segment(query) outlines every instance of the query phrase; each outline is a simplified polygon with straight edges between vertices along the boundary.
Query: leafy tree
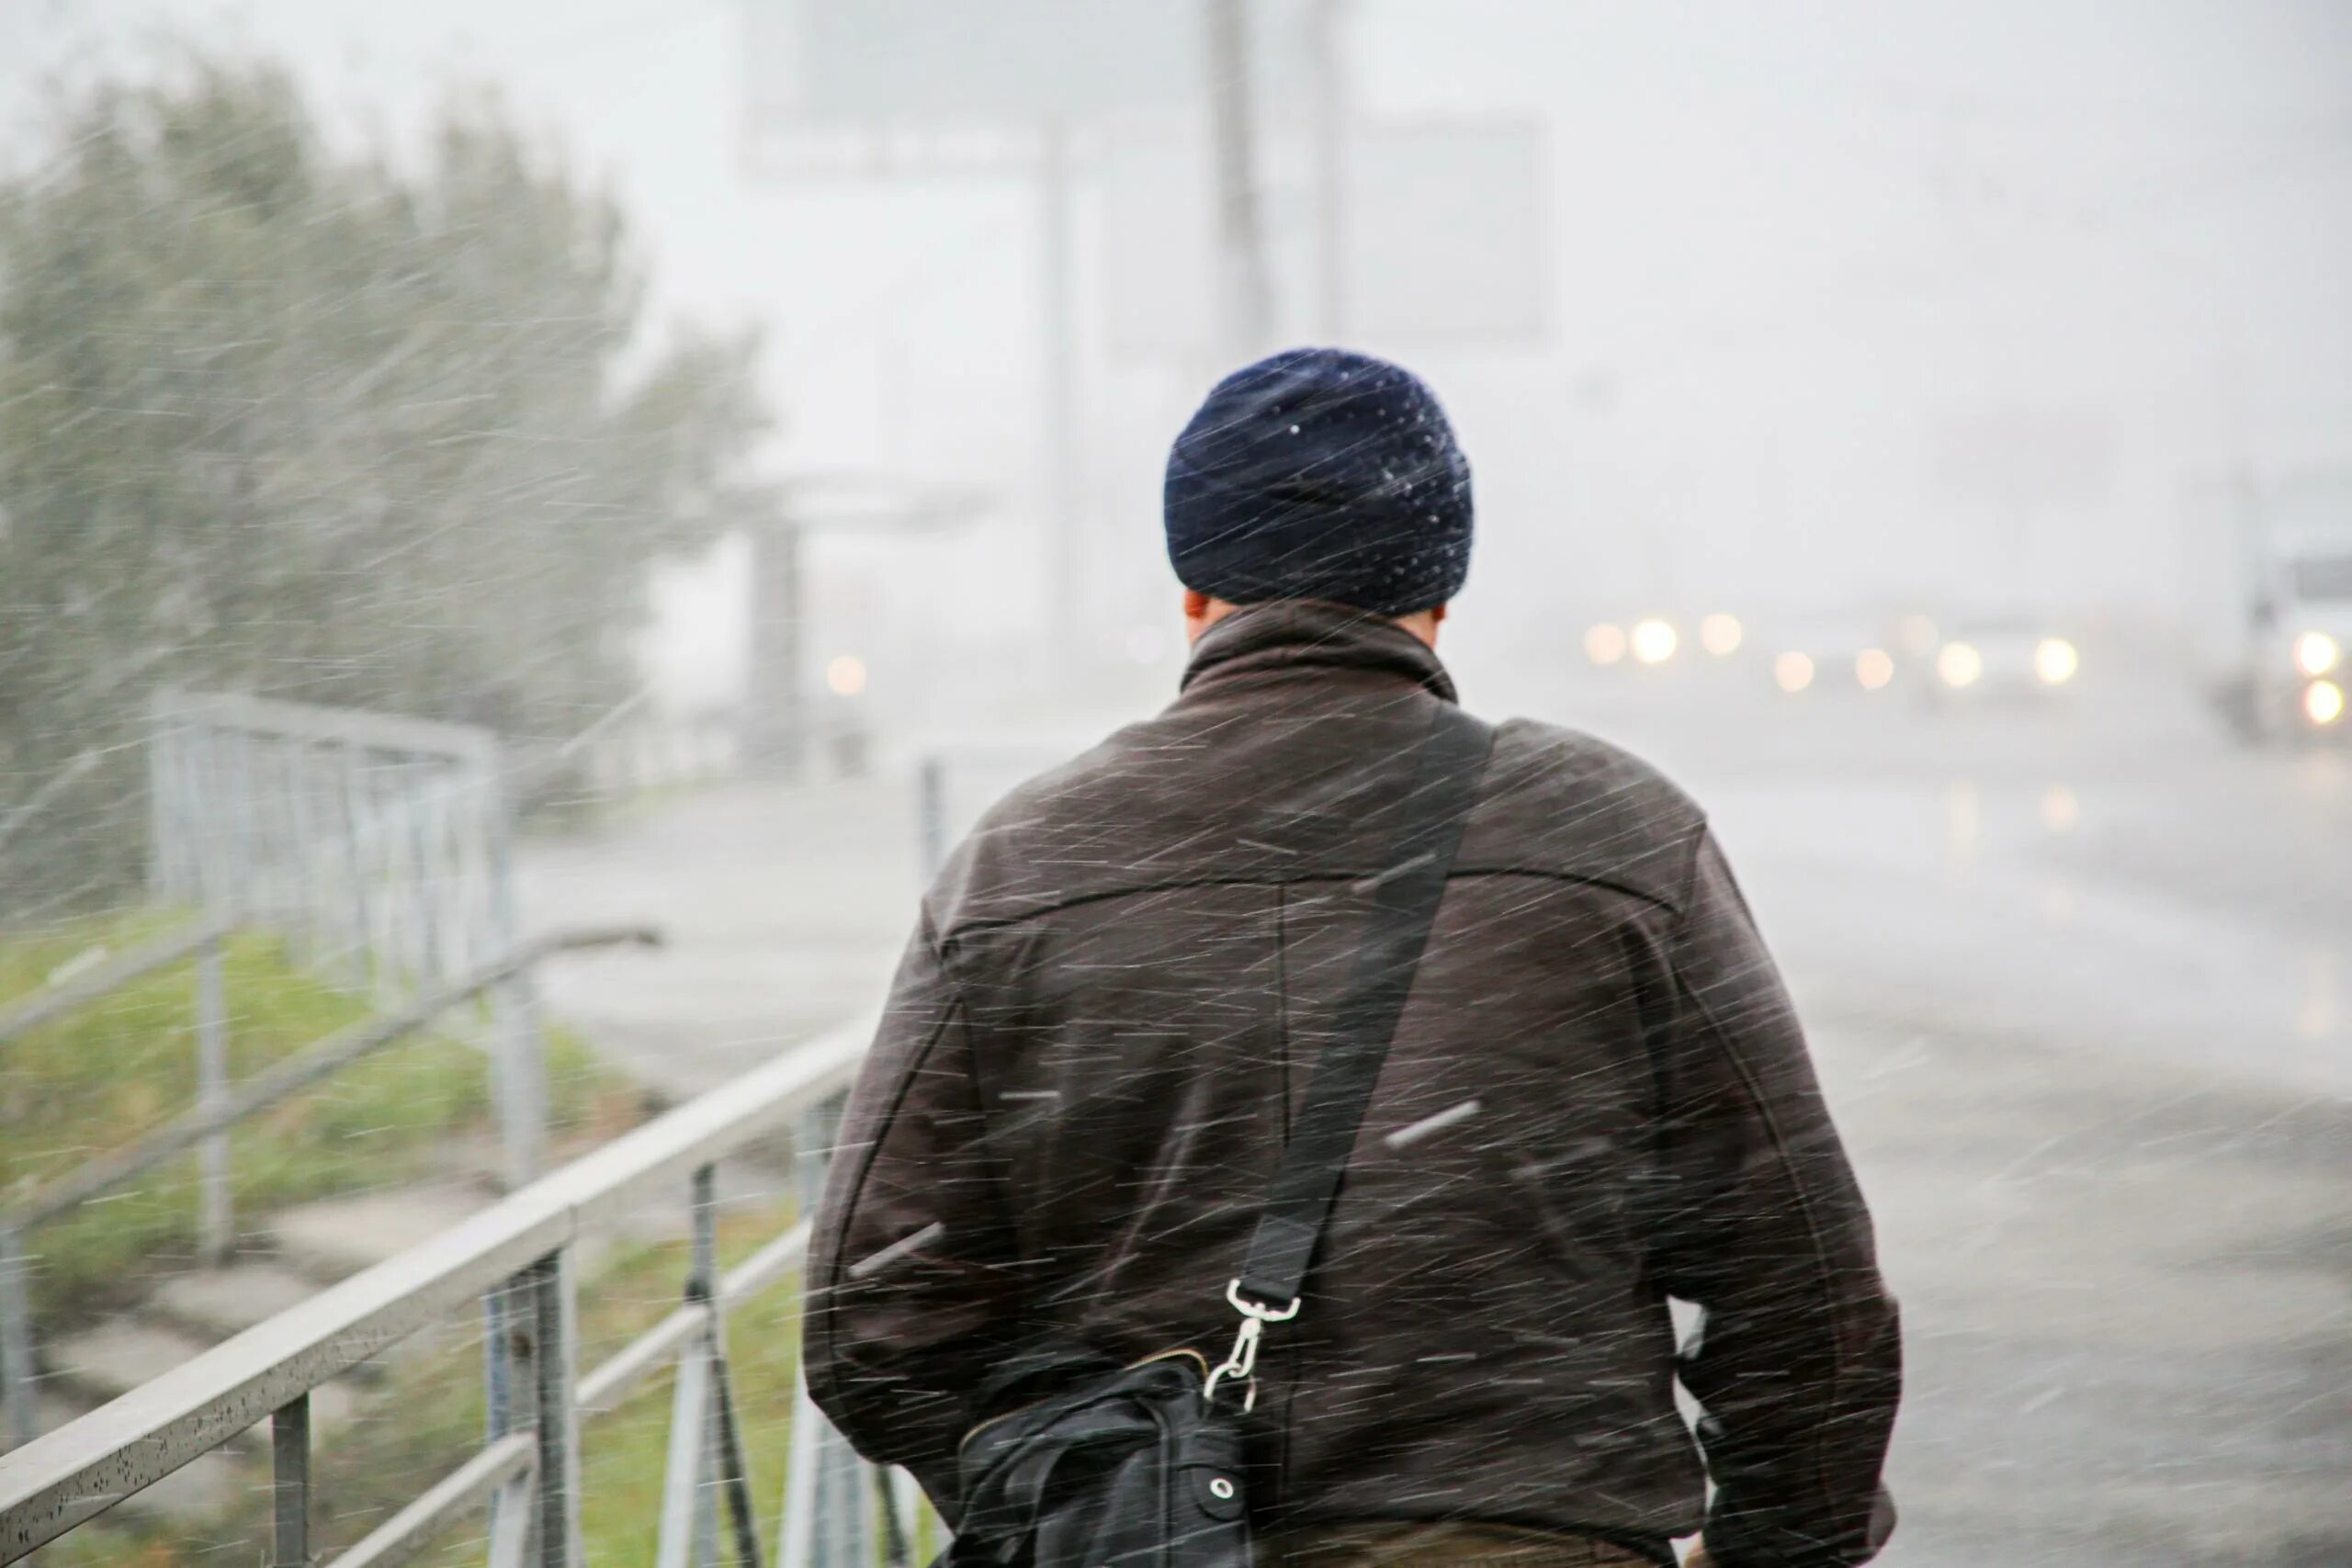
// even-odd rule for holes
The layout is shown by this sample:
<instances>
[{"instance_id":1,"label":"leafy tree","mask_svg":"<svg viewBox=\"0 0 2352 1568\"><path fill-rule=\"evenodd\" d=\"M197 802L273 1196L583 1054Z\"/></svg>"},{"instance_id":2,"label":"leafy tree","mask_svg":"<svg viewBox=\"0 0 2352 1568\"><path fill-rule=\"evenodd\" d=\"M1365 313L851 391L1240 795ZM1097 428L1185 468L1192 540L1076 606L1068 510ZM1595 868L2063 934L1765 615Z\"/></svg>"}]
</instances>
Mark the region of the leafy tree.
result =
<instances>
[{"instance_id":1,"label":"leafy tree","mask_svg":"<svg viewBox=\"0 0 2352 1568\"><path fill-rule=\"evenodd\" d=\"M0 856L0 885L118 888L139 862L137 737L149 690L165 682L481 723L526 739L572 734L626 694L650 559L700 543L745 502L740 474L764 426L748 338L654 332L621 211L510 128L493 99L462 100L445 112L421 161L340 154L326 145L288 77L272 67L199 58L163 78L106 81L57 99L54 153L0 187L0 815L90 747L113 760Z\"/></svg>"}]
</instances>

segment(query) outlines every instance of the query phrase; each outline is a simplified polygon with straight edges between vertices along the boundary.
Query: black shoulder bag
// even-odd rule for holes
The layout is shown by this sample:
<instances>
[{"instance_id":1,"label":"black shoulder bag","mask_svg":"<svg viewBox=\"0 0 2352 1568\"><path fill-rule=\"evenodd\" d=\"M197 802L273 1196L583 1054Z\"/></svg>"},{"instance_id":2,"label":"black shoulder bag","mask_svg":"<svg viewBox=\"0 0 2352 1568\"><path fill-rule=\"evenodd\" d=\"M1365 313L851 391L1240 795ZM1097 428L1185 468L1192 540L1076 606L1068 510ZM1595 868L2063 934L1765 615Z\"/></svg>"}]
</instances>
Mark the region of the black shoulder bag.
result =
<instances>
[{"instance_id":1,"label":"black shoulder bag","mask_svg":"<svg viewBox=\"0 0 2352 1568\"><path fill-rule=\"evenodd\" d=\"M974 1568L1250 1568L1252 1557L1243 1476L1243 1418L1255 1404L1254 1367L1265 1325L1292 1320L1436 914L1493 739L1490 728L1447 703L1420 746L1404 825L1378 885L1370 933L1355 963L1331 1041L1321 1054L1250 1243L1243 1271L1225 1290L1241 1322L1230 1353L1212 1371L1194 1350L1176 1350L1122 1368L1108 1362L1072 1389L975 1427L959 1452L962 1528L945 1562ZM1086 1362L1061 1359L1064 1376Z\"/></svg>"}]
</instances>

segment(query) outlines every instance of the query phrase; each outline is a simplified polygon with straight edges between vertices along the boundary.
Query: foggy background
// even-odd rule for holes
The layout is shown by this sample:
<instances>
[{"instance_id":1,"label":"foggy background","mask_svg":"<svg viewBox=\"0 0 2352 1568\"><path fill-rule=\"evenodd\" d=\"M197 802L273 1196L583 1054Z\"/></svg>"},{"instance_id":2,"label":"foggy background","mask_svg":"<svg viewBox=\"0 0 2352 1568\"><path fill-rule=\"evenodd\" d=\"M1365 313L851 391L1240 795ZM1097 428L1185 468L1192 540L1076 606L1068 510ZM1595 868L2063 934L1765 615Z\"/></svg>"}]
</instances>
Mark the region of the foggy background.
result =
<instances>
[{"instance_id":1,"label":"foggy background","mask_svg":"<svg viewBox=\"0 0 2352 1568\"><path fill-rule=\"evenodd\" d=\"M466 944L582 920L658 923L665 950L555 963L540 996L582 1053L556 1072L555 1150L568 1153L876 1007L930 867L997 793L1172 695L1184 648L1158 513L1166 446L1219 375L1273 346L1331 341L1399 358L1436 387L1474 467L1477 544L1440 649L1472 710L1586 728L1656 761L1709 807L1799 1000L1905 1312L1910 1387L1892 1462L1895 1564L2352 1565L2352 7L2324 0L2010 0L1659 5L1611 0L1248 0L1239 57L1213 58L1193 0L1100 0L1082 27L1049 0L0 0L0 174L14 214L74 186L73 105L110 81L176 90L212 69L282 68L320 169L380 168L419 213L457 213L418 267L462 280L439 360L364 350L254 397L288 421L243 491L209 467L255 383L205 380L243 345L376 308L378 274L235 268L163 289L153 347L106 337L117 300L30 287L112 265L103 226L4 253L0 416L0 1011L87 975L167 913L222 907L207 846L314 799L313 781L197 787L175 769L153 693L180 686L479 727L500 749L494 884L395 960L367 932L294 942L289 967L379 1003ZM150 1229L27 1243L45 1427L202 1349L184 1311L157 1342L119 1337L198 1259L181 1176L156 1176ZM420 1240L515 1177L474 1179L488 1100L427 1111L407 1078L314 1128L322 1143L407 1127L414 1161L255 1190L247 1251L319 1279L375 1259L302 1251L323 1234ZM0 1036L0 1195L23 1192L179 1109L191 1086L155 1089L93 1122L32 1063L107 1065L90 1104L173 1053L126 1002L74 1035ZM248 1472L232 1468L66 1561L180 1562L259 1540ZM364 1400L335 1485L344 1542L434 1479L433 1448ZM124 178L125 254L206 257L222 211ZM135 386L152 356L192 435L148 447L145 405L76 393L62 371L105 349ZM303 491L308 415L345 395L350 467ZM616 1440L599 1551L650 1551ZM789 1303L769 1314L778 1393L753 1418L759 1465L786 1419ZM409 773L323 783L357 835ZM1246 179L1218 184L1214 111L1249 120ZM92 603L175 628L89 641ZM581 288L538 315L517 255ZM498 404L505 367L541 352L525 414ZM356 886L279 867L306 912ZM445 156L453 112L493 150L475 166ZM136 552L112 533L168 471ZM95 477L62 484L41 465L79 441ZM503 243L552 210L538 250Z\"/></svg>"},{"instance_id":2,"label":"foggy background","mask_svg":"<svg viewBox=\"0 0 2352 1568\"><path fill-rule=\"evenodd\" d=\"M1351 110L1367 121L1521 121L1535 137L1526 333L1430 333L1343 326L1349 343L1408 359L1448 398L1476 467L1481 553L1459 624L1463 660L1560 652L1563 617L1758 605L1850 608L1955 594L2161 621L2176 614L2184 574L2183 484L2218 470L2339 457L2352 394L2346 186L2352 20L2330 5L1565 6L1368 0L1347 8L1339 46ZM8 8L12 146L36 147L35 75L138 52L162 32L284 60L335 134L401 143L452 87L487 84L627 207L662 310L762 328L761 381L783 418L763 468L871 470L980 488L992 502L985 521L916 547L828 537L816 637L888 671L873 701L928 720L911 668L931 637L980 639L1048 617L1083 623L1085 658L1173 652L1155 517L1164 442L1222 366L1216 343L1123 346L1114 336L1147 311L1209 318L1206 269L1161 260L1150 277L1114 278L1105 263L1135 253L1105 223L1182 199L1178 178L1122 194L1113 175L1173 172L1119 142L1199 137L1197 111L1136 112L1080 130L1069 209L1078 427L1069 432L1078 601L1047 607L1046 299L1037 181L1017 152L972 174L828 175L793 140L787 60L733 4L637 6L18 4ZM739 694L742 568L727 551L666 579L656 663L681 699ZM1277 343L1328 336L1303 199L1270 202ZM1259 81L1267 150L1295 166L1313 108L1310 83ZM1516 256L1414 280L1439 292L1491 287L1525 265Z\"/></svg>"}]
</instances>

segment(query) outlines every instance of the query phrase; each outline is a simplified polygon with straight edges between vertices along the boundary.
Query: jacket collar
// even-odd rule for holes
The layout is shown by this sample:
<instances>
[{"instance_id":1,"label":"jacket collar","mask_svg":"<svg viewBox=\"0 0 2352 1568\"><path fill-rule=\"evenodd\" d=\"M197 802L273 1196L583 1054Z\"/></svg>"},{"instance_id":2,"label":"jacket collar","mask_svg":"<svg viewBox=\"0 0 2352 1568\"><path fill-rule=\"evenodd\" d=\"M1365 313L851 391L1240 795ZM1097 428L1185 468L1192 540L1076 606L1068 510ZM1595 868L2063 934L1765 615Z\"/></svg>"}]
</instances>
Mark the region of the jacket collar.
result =
<instances>
[{"instance_id":1,"label":"jacket collar","mask_svg":"<svg viewBox=\"0 0 2352 1568\"><path fill-rule=\"evenodd\" d=\"M1182 684L1187 694L1251 674L1341 669L1382 672L1416 682L1447 701L1458 701L1453 682L1433 649L1390 620L1348 606L1305 600L1271 602L1242 607L1208 627L1194 646Z\"/></svg>"}]
</instances>

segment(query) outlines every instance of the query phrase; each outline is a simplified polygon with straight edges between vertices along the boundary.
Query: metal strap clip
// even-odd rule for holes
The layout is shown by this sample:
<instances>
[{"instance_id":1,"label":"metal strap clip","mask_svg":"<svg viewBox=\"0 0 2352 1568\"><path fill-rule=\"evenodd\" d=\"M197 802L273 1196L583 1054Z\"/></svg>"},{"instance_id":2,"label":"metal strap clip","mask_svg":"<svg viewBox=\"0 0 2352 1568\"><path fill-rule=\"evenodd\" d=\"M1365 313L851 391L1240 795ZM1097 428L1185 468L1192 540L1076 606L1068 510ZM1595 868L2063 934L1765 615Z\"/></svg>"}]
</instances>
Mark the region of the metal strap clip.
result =
<instances>
[{"instance_id":1,"label":"metal strap clip","mask_svg":"<svg viewBox=\"0 0 2352 1568\"><path fill-rule=\"evenodd\" d=\"M1302 1301L1295 1298L1285 1308L1275 1309L1243 1297L1238 1277L1229 1281L1226 1298L1242 1317L1232 1349L1226 1361L1212 1371L1205 1380L1203 1393L1204 1402L1214 1404L1218 1386L1229 1378L1244 1384L1243 1413L1253 1411L1257 1390L1254 1369L1264 1325L1288 1321L1297 1315Z\"/></svg>"}]
</instances>

